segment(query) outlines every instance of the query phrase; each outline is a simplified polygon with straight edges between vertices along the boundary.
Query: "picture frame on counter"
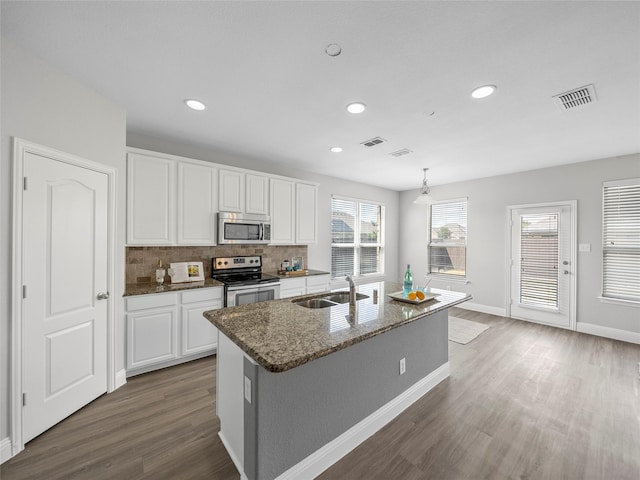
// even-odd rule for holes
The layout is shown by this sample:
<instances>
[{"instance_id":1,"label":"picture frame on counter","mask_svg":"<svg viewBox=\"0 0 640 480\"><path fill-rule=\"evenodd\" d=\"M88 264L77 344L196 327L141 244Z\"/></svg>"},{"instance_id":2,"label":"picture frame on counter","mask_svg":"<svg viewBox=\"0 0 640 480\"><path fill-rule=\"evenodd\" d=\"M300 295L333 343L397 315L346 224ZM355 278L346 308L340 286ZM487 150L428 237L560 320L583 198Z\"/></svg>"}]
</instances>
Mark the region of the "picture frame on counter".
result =
<instances>
[{"instance_id":1,"label":"picture frame on counter","mask_svg":"<svg viewBox=\"0 0 640 480\"><path fill-rule=\"evenodd\" d=\"M304 269L303 257L292 257L291 264L292 269L295 271Z\"/></svg>"},{"instance_id":2,"label":"picture frame on counter","mask_svg":"<svg viewBox=\"0 0 640 480\"><path fill-rule=\"evenodd\" d=\"M179 262L171 264L168 272L171 278L171 283L179 283L203 281L204 279L204 273L203 262Z\"/></svg>"}]
</instances>

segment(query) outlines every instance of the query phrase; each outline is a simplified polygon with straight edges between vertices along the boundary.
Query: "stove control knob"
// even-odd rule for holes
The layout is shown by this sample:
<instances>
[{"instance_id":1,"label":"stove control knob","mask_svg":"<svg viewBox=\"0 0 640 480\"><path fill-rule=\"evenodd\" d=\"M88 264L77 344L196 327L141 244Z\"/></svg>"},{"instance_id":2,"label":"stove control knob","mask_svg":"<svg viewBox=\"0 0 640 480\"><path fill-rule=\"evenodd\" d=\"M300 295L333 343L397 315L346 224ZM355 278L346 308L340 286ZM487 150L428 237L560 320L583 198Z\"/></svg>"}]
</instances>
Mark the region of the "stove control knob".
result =
<instances>
[{"instance_id":1,"label":"stove control knob","mask_svg":"<svg viewBox=\"0 0 640 480\"><path fill-rule=\"evenodd\" d=\"M225 260L224 265L228 265L228 262L226 261Z\"/></svg>"},{"instance_id":2,"label":"stove control knob","mask_svg":"<svg viewBox=\"0 0 640 480\"><path fill-rule=\"evenodd\" d=\"M220 262L219 260L217 263L218 266L221 266L222 264L221 260Z\"/></svg>"}]
</instances>

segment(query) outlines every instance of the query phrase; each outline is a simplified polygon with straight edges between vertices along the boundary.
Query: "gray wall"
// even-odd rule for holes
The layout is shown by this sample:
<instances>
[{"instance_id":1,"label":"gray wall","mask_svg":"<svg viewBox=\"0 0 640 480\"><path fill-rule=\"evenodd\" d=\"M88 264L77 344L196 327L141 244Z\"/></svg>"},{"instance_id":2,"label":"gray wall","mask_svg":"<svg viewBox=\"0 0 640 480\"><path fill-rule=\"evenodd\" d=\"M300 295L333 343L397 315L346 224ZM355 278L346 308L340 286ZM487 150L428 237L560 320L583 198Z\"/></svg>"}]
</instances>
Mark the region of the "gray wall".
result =
<instances>
[{"instance_id":1,"label":"gray wall","mask_svg":"<svg viewBox=\"0 0 640 480\"><path fill-rule=\"evenodd\" d=\"M9 375L11 299L12 183L12 160L11 137L17 137L114 167L118 170L117 201L116 290L112 297L116 299L117 369L124 369L124 330L122 300L124 288L125 196L125 162L126 114L123 108L72 79L2 38L1 53L2 69L0 98L2 103L1 123L0 202L0 264L0 341L0 440L9 436L9 391L8 387Z\"/></svg>"},{"instance_id":2,"label":"gray wall","mask_svg":"<svg viewBox=\"0 0 640 480\"><path fill-rule=\"evenodd\" d=\"M582 323L640 333L639 311L636 307L603 303L597 298L601 293L602 261L602 183L609 180L640 177L640 153L562 166L433 187L432 196L437 200L468 197L468 235L467 276L470 284L463 284L434 280L431 286L443 288L449 285L455 290L471 293L473 297L472 304L498 309L506 309L506 284L507 280L506 261L507 235L506 214L508 206L569 200L577 200L577 243L591 243L591 253L577 252L577 321ZM403 264L411 263L415 279L422 279L427 267L427 206L412 204L419 191L415 190L401 193L401 222L400 259Z\"/></svg>"},{"instance_id":3,"label":"gray wall","mask_svg":"<svg viewBox=\"0 0 640 480\"><path fill-rule=\"evenodd\" d=\"M385 257L385 279L398 280L399 217L398 213L400 193L398 192L355 182L284 167L276 163L277 159L255 159L236 155L225 152L183 144L177 141L166 140L140 134L128 133L127 140L128 146L244 168L278 175L282 175L319 183L318 202L318 243L308 247L308 266L314 269L330 271L331 265L331 221L330 200L332 194L379 202L385 205L386 218Z\"/></svg>"},{"instance_id":4,"label":"gray wall","mask_svg":"<svg viewBox=\"0 0 640 480\"><path fill-rule=\"evenodd\" d=\"M276 477L314 452L405 391L448 361L448 309L418 320L283 373L271 373L245 360L243 374L252 380L254 401L251 405L245 401L245 472L250 479L267 480ZM399 360L406 357L406 374L399 376Z\"/></svg>"}]
</instances>

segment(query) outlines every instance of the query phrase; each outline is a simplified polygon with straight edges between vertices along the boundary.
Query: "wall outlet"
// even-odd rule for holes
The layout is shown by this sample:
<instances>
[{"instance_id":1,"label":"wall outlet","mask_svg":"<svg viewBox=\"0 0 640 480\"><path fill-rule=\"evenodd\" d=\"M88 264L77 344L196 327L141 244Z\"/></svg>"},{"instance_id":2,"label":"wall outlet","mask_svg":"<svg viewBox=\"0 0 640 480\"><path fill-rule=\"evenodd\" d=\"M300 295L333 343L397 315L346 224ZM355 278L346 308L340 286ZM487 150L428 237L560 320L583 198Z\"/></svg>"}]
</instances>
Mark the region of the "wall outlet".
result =
<instances>
[{"instance_id":1,"label":"wall outlet","mask_svg":"<svg viewBox=\"0 0 640 480\"><path fill-rule=\"evenodd\" d=\"M246 401L247 401L250 405L252 400L251 389L251 381L246 375L244 378L244 396Z\"/></svg>"},{"instance_id":2,"label":"wall outlet","mask_svg":"<svg viewBox=\"0 0 640 480\"><path fill-rule=\"evenodd\" d=\"M402 358L399 363L399 374L402 375L406 372L406 359L404 358Z\"/></svg>"}]
</instances>

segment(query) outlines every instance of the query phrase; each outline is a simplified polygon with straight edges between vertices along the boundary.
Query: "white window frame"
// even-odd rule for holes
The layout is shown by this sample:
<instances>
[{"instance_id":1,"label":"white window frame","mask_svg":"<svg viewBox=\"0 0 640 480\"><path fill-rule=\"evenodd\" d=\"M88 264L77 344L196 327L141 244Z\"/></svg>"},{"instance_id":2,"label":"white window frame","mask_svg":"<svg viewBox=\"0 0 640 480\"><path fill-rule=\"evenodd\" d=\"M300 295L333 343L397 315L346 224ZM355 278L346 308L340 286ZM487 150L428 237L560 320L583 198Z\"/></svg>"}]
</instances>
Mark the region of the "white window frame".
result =
<instances>
[{"instance_id":1,"label":"white window frame","mask_svg":"<svg viewBox=\"0 0 640 480\"><path fill-rule=\"evenodd\" d=\"M600 300L606 303L620 303L640 307L640 296L631 298L619 296L605 291L605 271L607 267L605 260L605 253L608 251L615 251L617 248L605 244L605 233L607 222L605 207L605 188L610 187L628 186L635 185L640 185L640 178L627 179L603 182L602 191L602 259L601 263L602 269L601 274L601 293ZM640 246L625 247L634 251L639 250L638 256L640 253Z\"/></svg>"},{"instance_id":2,"label":"white window frame","mask_svg":"<svg viewBox=\"0 0 640 480\"><path fill-rule=\"evenodd\" d=\"M432 244L432 228L431 224L432 208L435 205L466 202L467 219L467 223L465 235L465 242L464 246L465 254L465 274L463 275L451 274L439 272L435 273L427 273L428 278L445 279L452 282L468 283L468 222L469 204L468 197L460 197L451 199L441 200L430 202L428 206L428 232L427 255L427 272L430 272L431 268L431 248L435 246L442 247L446 247L448 246L461 248L461 244L455 244L439 243L436 245Z\"/></svg>"},{"instance_id":3,"label":"white window frame","mask_svg":"<svg viewBox=\"0 0 640 480\"><path fill-rule=\"evenodd\" d=\"M354 202L356 203L356 218L354 224L354 243L331 243L331 248L354 248L354 266L353 279L364 279L380 277L384 276L385 268L385 205L380 202L338 195L331 195L331 200L335 199ZM360 212L361 204L375 205L380 207L380 232L377 243L360 243ZM360 261L360 248L367 247L380 247L379 271L362 275L357 272ZM334 280L345 278L344 276L338 276L334 277L333 271L331 271L331 279ZM333 210L330 204L330 213L332 219L333 217ZM332 263L331 261L333 270L333 260Z\"/></svg>"}]
</instances>

